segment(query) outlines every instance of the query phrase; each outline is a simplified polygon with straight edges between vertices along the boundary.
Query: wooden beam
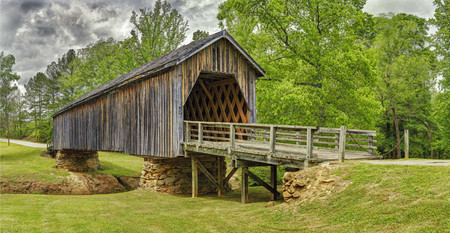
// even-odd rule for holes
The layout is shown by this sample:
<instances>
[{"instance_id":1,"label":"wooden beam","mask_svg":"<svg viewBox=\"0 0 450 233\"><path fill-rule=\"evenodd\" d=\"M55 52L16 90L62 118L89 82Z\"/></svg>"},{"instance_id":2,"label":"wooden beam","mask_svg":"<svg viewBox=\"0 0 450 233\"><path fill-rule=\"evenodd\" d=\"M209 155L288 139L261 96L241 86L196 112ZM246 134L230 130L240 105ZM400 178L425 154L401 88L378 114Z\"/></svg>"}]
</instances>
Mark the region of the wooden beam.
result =
<instances>
[{"instance_id":1,"label":"wooden beam","mask_svg":"<svg viewBox=\"0 0 450 233\"><path fill-rule=\"evenodd\" d=\"M194 156L191 156L192 174L192 197L194 198L198 197L198 167L196 162Z\"/></svg>"},{"instance_id":2,"label":"wooden beam","mask_svg":"<svg viewBox=\"0 0 450 233\"><path fill-rule=\"evenodd\" d=\"M217 188L222 190L223 193L224 191L223 186L222 188L214 177L203 165L202 163L195 158L193 157L195 161L197 166L212 184L214 184Z\"/></svg>"},{"instance_id":3,"label":"wooden beam","mask_svg":"<svg viewBox=\"0 0 450 233\"><path fill-rule=\"evenodd\" d=\"M225 186L229 181L238 169L238 167L233 167L233 168L223 181L223 185Z\"/></svg>"},{"instance_id":4,"label":"wooden beam","mask_svg":"<svg viewBox=\"0 0 450 233\"><path fill-rule=\"evenodd\" d=\"M200 79L199 82L199 83L201 87L206 95L210 100L213 100L213 98L211 94L205 85Z\"/></svg>"},{"instance_id":5,"label":"wooden beam","mask_svg":"<svg viewBox=\"0 0 450 233\"><path fill-rule=\"evenodd\" d=\"M339 151L338 158L339 162L343 163L345 158L345 154L346 136L346 126L341 126L340 130L339 147Z\"/></svg>"},{"instance_id":6,"label":"wooden beam","mask_svg":"<svg viewBox=\"0 0 450 233\"><path fill-rule=\"evenodd\" d=\"M242 167L241 192L241 202L244 204L248 203L248 167Z\"/></svg>"},{"instance_id":7,"label":"wooden beam","mask_svg":"<svg viewBox=\"0 0 450 233\"><path fill-rule=\"evenodd\" d=\"M308 127L307 132L306 156L304 163L304 167L307 168L310 166L310 161L313 156L313 136L312 129Z\"/></svg>"},{"instance_id":8,"label":"wooden beam","mask_svg":"<svg viewBox=\"0 0 450 233\"><path fill-rule=\"evenodd\" d=\"M270 166L271 168L271 187L275 190L277 190L277 166L272 165ZM273 193L272 193L271 197L271 201L273 201L277 200L277 195Z\"/></svg>"},{"instance_id":9,"label":"wooden beam","mask_svg":"<svg viewBox=\"0 0 450 233\"><path fill-rule=\"evenodd\" d=\"M223 196L225 190L224 187L223 177L224 175L223 167L224 163L224 157L218 156L216 157L217 161L217 179L219 187L222 187L218 189L218 196Z\"/></svg>"},{"instance_id":10,"label":"wooden beam","mask_svg":"<svg viewBox=\"0 0 450 233\"><path fill-rule=\"evenodd\" d=\"M253 173L247 168L246 171L249 176L259 184L264 187L274 195L277 196L281 195L280 194L279 192L264 181Z\"/></svg>"}]
</instances>

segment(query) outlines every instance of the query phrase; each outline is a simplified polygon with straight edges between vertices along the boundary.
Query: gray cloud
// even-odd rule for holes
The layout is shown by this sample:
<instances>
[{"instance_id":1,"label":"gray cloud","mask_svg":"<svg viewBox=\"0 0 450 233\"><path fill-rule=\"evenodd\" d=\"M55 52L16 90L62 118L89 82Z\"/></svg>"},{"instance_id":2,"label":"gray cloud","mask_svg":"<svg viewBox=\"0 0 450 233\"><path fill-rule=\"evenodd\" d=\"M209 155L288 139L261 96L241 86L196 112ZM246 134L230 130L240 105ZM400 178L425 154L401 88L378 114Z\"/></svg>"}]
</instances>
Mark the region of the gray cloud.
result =
<instances>
[{"instance_id":1,"label":"gray cloud","mask_svg":"<svg viewBox=\"0 0 450 233\"><path fill-rule=\"evenodd\" d=\"M141 8L152 8L156 0L138 0L134 1L112 0L98 0L94 1L84 0L73 1L55 0L0 0L0 50L12 54L16 57L16 65L14 69L22 77L19 83L24 84L39 71L45 71L47 65L56 60L69 50L81 48L102 38L112 37L117 40L122 40L129 36L131 25L129 21L132 11ZM176 0L167 0L171 5L180 12L189 23L186 43L191 42L193 31L202 30L212 33L219 31L217 17L218 5L225 0L206 0L198 1ZM415 14L421 17L433 17L434 9L431 0L424 1L418 0L368 0L365 10L370 13L375 14L383 12L403 12Z\"/></svg>"},{"instance_id":2,"label":"gray cloud","mask_svg":"<svg viewBox=\"0 0 450 233\"><path fill-rule=\"evenodd\" d=\"M404 13L413 14L425 18L430 18L434 17L434 12L435 8L433 5L433 0L368 0L364 8L365 11L372 14L377 15L381 13L387 13L391 12L396 13Z\"/></svg>"}]
</instances>

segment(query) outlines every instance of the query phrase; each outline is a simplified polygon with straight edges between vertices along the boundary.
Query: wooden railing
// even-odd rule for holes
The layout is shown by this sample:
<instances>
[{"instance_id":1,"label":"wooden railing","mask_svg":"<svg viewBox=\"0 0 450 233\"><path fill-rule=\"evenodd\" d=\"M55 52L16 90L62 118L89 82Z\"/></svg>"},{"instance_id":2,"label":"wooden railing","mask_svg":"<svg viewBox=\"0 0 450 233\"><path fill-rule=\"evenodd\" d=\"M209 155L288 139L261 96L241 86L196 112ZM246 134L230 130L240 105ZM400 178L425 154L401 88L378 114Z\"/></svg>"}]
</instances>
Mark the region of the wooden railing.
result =
<instances>
[{"instance_id":1,"label":"wooden railing","mask_svg":"<svg viewBox=\"0 0 450 233\"><path fill-rule=\"evenodd\" d=\"M221 142L216 144L225 144L229 151L233 151L238 147L253 150L257 153L264 154L270 156L277 154L285 154L300 155L305 161L305 165L310 161L317 160L317 154L313 153L314 150L335 150L338 154L338 158L341 163L344 159L346 150L355 150L372 152L376 147L372 144L377 141L372 138L376 136L376 131L348 129L344 126L340 128L327 128L308 126L300 126L261 124L235 123L210 122L196 121L185 121L185 142L195 142L197 146Z\"/></svg>"}]
</instances>

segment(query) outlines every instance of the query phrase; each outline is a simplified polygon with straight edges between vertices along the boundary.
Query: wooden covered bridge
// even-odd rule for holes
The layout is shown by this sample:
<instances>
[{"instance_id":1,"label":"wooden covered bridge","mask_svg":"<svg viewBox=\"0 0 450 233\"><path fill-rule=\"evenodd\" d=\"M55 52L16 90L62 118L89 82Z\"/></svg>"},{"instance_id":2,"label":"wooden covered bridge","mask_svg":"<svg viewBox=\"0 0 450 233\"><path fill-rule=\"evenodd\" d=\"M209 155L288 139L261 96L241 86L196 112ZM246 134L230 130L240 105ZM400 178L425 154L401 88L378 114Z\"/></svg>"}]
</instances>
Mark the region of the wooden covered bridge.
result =
<instances>
[{"instance_id":1,"label":"wooden covered bridge","mask_svg":"<svg viewBox=\"0 0 450 233\"><path fill-rule=\"evenodd\" d=\"M185 192L187 187L195 198L198 194L198 190L211 191L203 183L208 183L221 194L226 191L226 184L238 168L242 168L242 202L248 202L248 175L273 193L273 199L279 195L276 189L276 166L282 165L301 169L321 162L348 159L367 159L379 157L372 153L375 131L351 130L344 128L327 128L307 126L292 126L261 124L256 124L255 82L258 77L264 76L264 71L225 30L210 36L181 47L107 83L102 85L76 100L53 115L54 149L58 151L57 162L61 167L70 169L71 163L82 163L95 157L96 151L116 151L143 157L148 162L144 169L141 185L159 191ZM271 166L272 182L268 184L252 173L248 168L252 166ZM229 174L225 174L224 157L229 157L233 168ZM181 177L185 176L189 173L189 182L178 177L166 178L172 174L177 174ZM187 163L190 169L185 170ZM172 169L170 172L163 169ZM370 149L365 151L360 148Z\"/></svg>"}]
</instances>

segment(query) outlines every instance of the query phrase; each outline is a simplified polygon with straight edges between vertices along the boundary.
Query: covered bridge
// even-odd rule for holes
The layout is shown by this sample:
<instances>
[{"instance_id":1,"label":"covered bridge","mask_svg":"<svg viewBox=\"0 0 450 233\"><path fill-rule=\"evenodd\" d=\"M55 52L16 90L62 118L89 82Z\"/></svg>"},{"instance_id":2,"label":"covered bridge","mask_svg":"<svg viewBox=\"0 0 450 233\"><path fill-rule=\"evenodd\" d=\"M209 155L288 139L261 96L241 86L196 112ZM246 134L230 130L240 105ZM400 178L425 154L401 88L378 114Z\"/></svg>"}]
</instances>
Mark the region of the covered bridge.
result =
<instances>
[{"instance_id":1,"label":"covered bridge","mask_svg":"<svg viewBox=\"0 0 450 233\"><path fill-rule=\"evenodd\" d=\"M238 168L242 167L242 202L248 201L248 175L271 192L273 200L279 195L276 184L276 166L281 165L300 168L331 160L343 160L346 148L359 146L360 148L346 155L348 159L373 158L373 154L359 150L363 147L374 150L373 141L374 131L348 130L344 127L338 128L324 128L312 126L291 126L256 124L255 93L255 82L258 77L264 76L264 71L225 30L181 47L109 82L100 86L69 104L53 115L53 147L57 152L57 167L78 171L95 170L99 165L97 151L116 151L139 156L145 158L140 185L151 190L176 193L191 193L195 197L200 192L218 191L219 195L226 191L226 185ZM247 169L251 166L271 166L271 184L268 184ZM230 157L233 167L230 173L226 175L225 157ZM346 144L349 134L356 144Z\"/></svg>"}]
</instances>

